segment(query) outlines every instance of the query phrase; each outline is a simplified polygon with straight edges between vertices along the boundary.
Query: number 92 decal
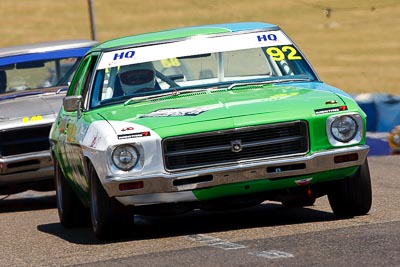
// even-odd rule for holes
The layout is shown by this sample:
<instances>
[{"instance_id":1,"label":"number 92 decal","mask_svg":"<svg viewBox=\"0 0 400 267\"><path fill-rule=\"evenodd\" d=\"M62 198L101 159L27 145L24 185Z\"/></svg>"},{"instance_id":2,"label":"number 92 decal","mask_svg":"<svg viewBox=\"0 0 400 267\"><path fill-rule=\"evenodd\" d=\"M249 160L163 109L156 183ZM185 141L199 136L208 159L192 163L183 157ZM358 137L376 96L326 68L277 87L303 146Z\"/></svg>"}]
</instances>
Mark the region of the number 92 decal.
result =
<instances>
[{"instance_id":1,"label":"number 92 decal","mask_svg":"<svg viewBox=\"0 0 400 267\"><path fill-rule=\"evenodd\" d=\"M294 47L290 46L282 46L281 48L275 47L270 47L266 49L266 53L273 58L273 60L277 61L281 61L285 59L285 58L289 60L301 60L302 58Z\"/></svg>"}]
</instances>

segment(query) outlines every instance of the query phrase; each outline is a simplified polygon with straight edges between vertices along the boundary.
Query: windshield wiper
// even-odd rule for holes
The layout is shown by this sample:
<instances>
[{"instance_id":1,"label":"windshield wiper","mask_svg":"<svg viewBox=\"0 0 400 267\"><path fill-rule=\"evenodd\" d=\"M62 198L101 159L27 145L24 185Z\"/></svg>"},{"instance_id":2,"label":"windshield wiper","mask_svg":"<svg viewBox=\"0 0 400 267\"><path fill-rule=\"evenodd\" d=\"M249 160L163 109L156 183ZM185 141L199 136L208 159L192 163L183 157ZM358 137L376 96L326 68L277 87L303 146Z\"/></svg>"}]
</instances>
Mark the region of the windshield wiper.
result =
<instances>
[{"instance_id":1,"label":"windshield wiper","mask_svg":"<svg viewBox=\"0 0 400 267\"><path fill-rule=\"evenodd\" d=\"M229 86L227 89L230 90L236 87L248 86L255 85L259 85L276 83L289 82L299 82L310 81L310 79L308 78L293 78L291 79L281 79L265 81L255 82L251 82L235 83Z\"/></svg>"}]
</instances>

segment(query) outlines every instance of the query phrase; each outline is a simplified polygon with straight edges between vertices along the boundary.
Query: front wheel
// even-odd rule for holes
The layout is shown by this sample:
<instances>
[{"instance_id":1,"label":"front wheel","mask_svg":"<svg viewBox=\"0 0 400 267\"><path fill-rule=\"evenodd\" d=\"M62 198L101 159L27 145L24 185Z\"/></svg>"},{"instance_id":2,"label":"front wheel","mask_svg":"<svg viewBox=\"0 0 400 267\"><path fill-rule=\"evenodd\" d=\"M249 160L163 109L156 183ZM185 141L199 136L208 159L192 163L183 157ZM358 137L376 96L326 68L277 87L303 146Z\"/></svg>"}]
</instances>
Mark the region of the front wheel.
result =
<instances>
[{"instance_id":1,"label":"front wheel","mask_svg":"<svg viewBox=\"0 0 400 267\"><path fill-rule=\"evenodd\" d=\"M368 160L366 159L364 163L359 168L354 176L341 180L334 182L334 183L331 189L328 193L328 197L330 205L335 215L340 216L346 216L350 217L353 216L364 215L368 213L371 207L372 203L372 193L370 175L369 171Z\"/></svg>"},{"instance_id":2,"label":"front wheel","mask_svg":"<svg viewBox=\"0 0 400 267\"><path fill-rule=\"evenodd\" d=\"M64 227L68 228L84 226L87 226L87 224L90 220L89 214L89 210L86 208L84 206L66 179L56 159L54 162L55 178L56 198L57 202L57 206L60 222Z\"/></svg>"},{"instance_id":3,"label":"front wheel","mask_svg":"<svg viewBox=\"0 0 400 267\"><path fill-rule=\"evenodd\" d=\"M130 210L115 199L108 196L101 183L93 166L90 166L89 172L90 200L90 207L93 231L98 239L103 240L114 238L123 233L124 230L129 230L133 225L133 215Z\"/></svg>"}]
</instances>

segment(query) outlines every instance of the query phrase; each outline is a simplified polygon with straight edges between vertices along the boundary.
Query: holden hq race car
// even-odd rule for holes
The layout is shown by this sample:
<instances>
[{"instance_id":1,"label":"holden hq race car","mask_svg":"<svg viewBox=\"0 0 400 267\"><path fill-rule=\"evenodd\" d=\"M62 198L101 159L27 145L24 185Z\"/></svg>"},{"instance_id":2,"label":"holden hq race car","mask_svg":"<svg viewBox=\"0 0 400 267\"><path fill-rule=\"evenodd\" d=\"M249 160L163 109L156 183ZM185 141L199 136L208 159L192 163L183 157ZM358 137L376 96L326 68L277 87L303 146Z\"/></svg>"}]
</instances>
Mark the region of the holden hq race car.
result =
<instances>
[{"instance_id":1,"label":"holden hq race car","mask_svg":"<svg viewBox=\"0 0 400 267\"><path fill-rule=\"evenodd\" d=\"M48 136L52 124L55 120L66 92L66 88L81 58L96 42L84 40L73 40L69 41L59 41L17 46L5 48L0 48L0 194L10 194L32 189L41 191L54 190L54 173L52 159L49 149L50 145Z\"/></svg>"},{"instance_id":2,"label":"holden hq race car","mask_svg":"<svg viewBox=\"0 0 400 267\"><path fill-rule=\"evenodd\" d=\"M367 155L369 148L365 143L366 115L348 94L321 81L301 51L278 26L264 23L244 23L239 23L190 27L125 37L105 42L91 49L81 62L70 86L50 135L51 148L55 166L57 205L61 224L67 227L81 226L91 221L95 235L100 239L112 238L133 227L133 214L146 214L157 215L189 211L197 209L222 211L235 208L243 208L269 201L276 201L290 207L311 206L317 198L327 195L333 211L337 216L353 216L367 214L371 206L372 197Z\"/></svg>"}]
</instances>

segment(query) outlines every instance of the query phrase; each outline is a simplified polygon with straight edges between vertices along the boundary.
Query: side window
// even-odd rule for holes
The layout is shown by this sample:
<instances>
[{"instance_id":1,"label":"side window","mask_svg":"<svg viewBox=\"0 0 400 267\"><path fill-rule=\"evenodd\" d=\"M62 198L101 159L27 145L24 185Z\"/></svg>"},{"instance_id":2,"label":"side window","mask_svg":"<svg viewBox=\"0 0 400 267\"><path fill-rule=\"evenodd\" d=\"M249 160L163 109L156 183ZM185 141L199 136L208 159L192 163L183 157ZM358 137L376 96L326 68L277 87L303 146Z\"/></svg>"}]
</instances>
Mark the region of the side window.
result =
<instances>
[{"instance_id":1,"label":"side window","mask_svg":"<svg viewBox=\"0 0 400 267\"><path fill-rule=\"evenodd\" d=\"M98 56L92 56L92 57L87 67L86 74L84 77L82 82L83 86L80 93L82 96L82 103L84 109L85 105L87 107L86 103L91 90L90 89L90 83L94 74L94 71L96 63Z\"/></svg>"},{"instance_id":2,"label":"side window","mask_svg":"<svg viewBox=\"0 0 400 267\"><path fill-rule=\"evenodd\" d=\"M86 72L86 66L89 64L90 60L90 56L83 58L78 68L75 73L74 77L73 77L67 93L67 96L70 96L79 94L82 83L83 78Z\"/></svg>"},{"instance_id":3,"label":"side window","mask_svg":"<svg viewBox=\"0 0 400 267\"><path fill-rule=\"evenodd\" d=\"M67 96L78 95L81 93L82 87L84 83L88 68L89 65L92 60L92 56L86 56L81 62L72 80L67 93Z\"/></svg>"}]
</instances>

